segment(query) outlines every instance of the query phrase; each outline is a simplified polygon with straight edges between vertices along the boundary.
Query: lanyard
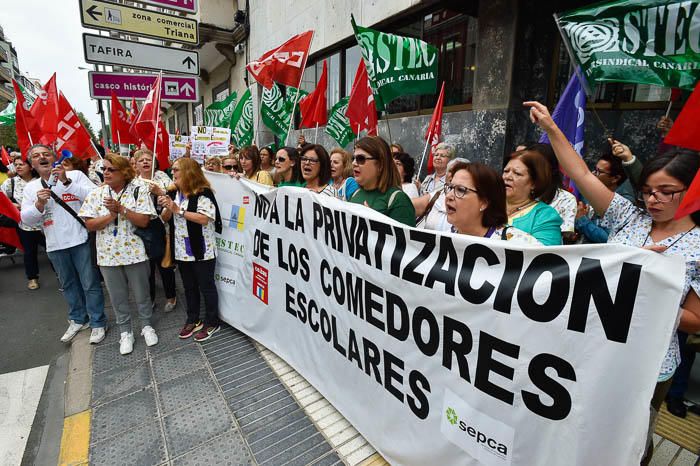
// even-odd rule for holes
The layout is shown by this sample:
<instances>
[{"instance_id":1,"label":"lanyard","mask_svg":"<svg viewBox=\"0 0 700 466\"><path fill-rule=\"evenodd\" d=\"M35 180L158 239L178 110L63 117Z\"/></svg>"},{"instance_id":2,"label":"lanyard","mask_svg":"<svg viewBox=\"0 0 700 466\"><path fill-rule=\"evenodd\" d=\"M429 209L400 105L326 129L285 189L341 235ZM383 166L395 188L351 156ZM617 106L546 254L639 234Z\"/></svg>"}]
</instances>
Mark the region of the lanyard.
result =
<instances>
[{"instance_id":1,"label":"lanyard","mask_svg":"<svg viewBox=\"0 0 700 466\"><path fill-rule=\"evenodd\" d=\"M696 228L696 225L695 225L683 233L680 237L673 241L670 245L666 247L666 250L668 250L674 245L678 242L689 233ZM642 247L644 247L649 239L650 238L651 228L650 229L642 245ZM654 242L653 240L652 238L652 242Z\"/></svg>"},{"instance_id":2,"label":"lanyard","mask_svg":"<svg viewBox=\"0 0 700 466\"><path fill-rule=\"evenodd\" d=\"M115 225L113 231L113 236L116 237L117 235L119 220L119 214L117 214L114 221ZM129 184L126 184L123 188L116 200L118 203L122 200L121 199L126 192L127 188ZM114 198L113 193L111 187L107 187L109 188L109 193L111 198Z\"/></svg>"}]
</instances>

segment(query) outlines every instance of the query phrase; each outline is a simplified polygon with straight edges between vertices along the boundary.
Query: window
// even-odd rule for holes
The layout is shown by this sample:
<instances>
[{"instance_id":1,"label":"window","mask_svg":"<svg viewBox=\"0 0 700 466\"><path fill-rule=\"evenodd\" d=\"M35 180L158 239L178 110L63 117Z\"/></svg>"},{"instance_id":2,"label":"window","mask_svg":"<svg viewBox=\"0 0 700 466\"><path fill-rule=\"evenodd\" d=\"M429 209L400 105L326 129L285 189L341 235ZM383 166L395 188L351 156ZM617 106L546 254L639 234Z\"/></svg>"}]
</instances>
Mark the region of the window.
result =
<instances>
[{"instance_id":1,"label":"window","mask_svg":"<svg viewBox=\"0 0 700 466\"><path fill-rule=\"evenodd\" d=\"M189 134L191 125L190 125L189 121L187 108L187 104L181 104L176 108L177 120L177 127L179 130L181 135L185 135Z\"/></svg>"},{"instance_id":2,"label":"window","mask_svg":"<svg viewBox=\"0 0 700 466\"><path fill-rule=\"evenodd\" d=\"M200 100L200 102L194 108L194 122L195 126L202 126L203 124L203 105Z\"/></svg>"},{"instance_id":3,"label":"window","mask_svg":"<svg viewBox=\"0 0 700 466\"><path fill-rule=\"evenodd\" d=\"M214 102L223 100L229 96L229 92L228 79L212 89L212 101Z\"/></svg>"}]
</instances>

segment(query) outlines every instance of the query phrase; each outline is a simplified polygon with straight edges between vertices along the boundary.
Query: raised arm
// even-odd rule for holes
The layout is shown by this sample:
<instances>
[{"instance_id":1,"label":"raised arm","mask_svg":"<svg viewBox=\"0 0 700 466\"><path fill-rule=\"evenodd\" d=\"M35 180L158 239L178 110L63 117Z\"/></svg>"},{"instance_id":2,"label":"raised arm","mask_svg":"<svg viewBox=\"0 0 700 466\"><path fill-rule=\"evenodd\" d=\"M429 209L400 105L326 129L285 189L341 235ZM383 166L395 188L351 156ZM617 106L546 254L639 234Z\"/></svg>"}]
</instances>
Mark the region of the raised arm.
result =
<instances>
[{"instance_id":1,"label":"raised arm","mask_svg":"<svg viewBox=\"0 0 700 466\"><path fill-rule=\"evenodd\" d=\"M561 167L572 180L576 183L577 187L598 214L602 216L610 205L614 195L596 176L591 173L583 159L576 153L570 143L553 120L547 108L539 102L530 101L523 104L530 109L530 119L546 132Z\"/></svg>"}]
</instances>

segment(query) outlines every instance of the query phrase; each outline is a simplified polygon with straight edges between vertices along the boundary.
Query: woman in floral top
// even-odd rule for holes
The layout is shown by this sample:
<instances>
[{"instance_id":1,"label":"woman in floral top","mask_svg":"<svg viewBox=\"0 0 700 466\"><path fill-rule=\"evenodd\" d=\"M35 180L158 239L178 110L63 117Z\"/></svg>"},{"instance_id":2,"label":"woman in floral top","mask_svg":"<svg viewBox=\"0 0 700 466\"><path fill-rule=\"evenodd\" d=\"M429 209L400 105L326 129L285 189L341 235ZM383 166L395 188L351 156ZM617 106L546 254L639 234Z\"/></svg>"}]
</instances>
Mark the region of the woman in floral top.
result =
<instances>
[{"instance_id":1,"label":"woman in floral top","mask_svg":"<svg viewBox=\"0 0 700 466\"><path fill-rule=\"evenodd\" d=\"M686 263L683 294L678 313L672 313L669 318L679 319L679 329L688 333L700 332L700 272L697 265L700 258L700 212L674 219L676 212L700 166L700 156L695 151L675 150L651 159L643 169L638 183L645 209L638 208L622 196L611 191L588 169L585 163L574 151L564 135L554 122L545 106L537 102L525 102L530 109L531 119L547 133L560 163L602 220L603 225L610 230L608 242L648 248L666 255L682 256ZM657 413L670 386L671 379L680 361L680 353L675 332L660 371L655 392L651 402L653 410ZM650 460L653 447L649 442L649 448L642 464Z\"/></svg>"},{"instance_id":2,"label":"woman in floral top","mask_svg":"<svg viewBox=\"0 0 700 466\"><path fill-rule=\"evenodd\" d=\"M534 237L514 227L507 225L505 185L501 176L494 170L484 164L478 163L455 162L448 171L449 182L444 185L445 201L448 222L452 225L452 232L481 237L512 241L516 243L532 245L542 245Z\"/></svg>"},{"instance_id":3,"label":"woman in floral top","mask_svg":"<svg viewBox=\"0 0 700 466\"><path fill-rule=\"evenodd\" d=\"M83 218L89 231L96 231L96 241L97 261L112 303L120 330L120 354L127 354L133 352L134 338L130 321L129 290L133 293L142 327L142 334L148 347L157 344L158 338L151 324L152 309L149 298L148 285L149 264L143 241L135 233L136 227L145 228L156 213L147 190L142 188L139 183L134 183L135 173L128 160L116 154L108 154L104 160L104 185L90 192L80 210L79 215Z\"/></svg>"},{"instance_id":4,"label":"woman in floral top","mask_svg":"<svg viewBox=\"0 0 700 466\"><path fill-rule=\"evenodd\" d=\"M187 304L187 320L179 335L183 339L194 335L195 341L205 341L219 329L218 304L218 295L214 278L216 259L215 231L221 233L221 220L216 202L211 187L198 163L190 158L180 158L173 164L172 171L176 190L171 191L165 196L160 196L158 200L159 205L164 208L161 218L165 221L169 221L173 234L174 258L177 263L183 282ZM205 297L205 322L200 321L200 292Z\"/></svg>"}]
</instances>

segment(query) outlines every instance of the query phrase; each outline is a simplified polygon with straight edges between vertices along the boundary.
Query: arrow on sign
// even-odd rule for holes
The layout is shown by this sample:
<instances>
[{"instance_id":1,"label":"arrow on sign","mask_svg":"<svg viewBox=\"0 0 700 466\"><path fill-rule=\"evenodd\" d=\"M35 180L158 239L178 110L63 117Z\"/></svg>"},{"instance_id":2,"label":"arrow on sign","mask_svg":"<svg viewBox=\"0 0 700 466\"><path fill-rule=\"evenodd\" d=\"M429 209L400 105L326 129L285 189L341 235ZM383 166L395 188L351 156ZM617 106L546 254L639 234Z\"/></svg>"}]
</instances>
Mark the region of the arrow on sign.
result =
<instances>
[{"instance_id":1,"label":"arrow on sign","mask_svg":"<svg viewBox=\"0 0 700 466\"><path fill-rule=\"evenodd\" d=\"M194 94L194 89L189 83L185 83L185 84L181 86L181 90L186 96L190 96L193 92Z\"/></svg>"},{"instance_id":2,"label":"arrow on sign","mask_svg":"<svg viewBox=\"0 0 700 466\"><path fill-rule=\"evenodd\" d=\"M189 70L192 66L196 65L195 64L194 60L190 57L186 57L182 62L182 64L186 64L188 69Z\"/></svg>"},{"instance_id":3,"label":"arrow on sign","mask_svg":"<svg viewBox=\"0 0 700 466\"><path fill-rule=\"evenodd\" d=\"M94 21L98 21L98 16L102 16L102 13L95 11L98 7L95 5L93 5L87 9L86 12Z\"/></svg>"}]
</instances>

